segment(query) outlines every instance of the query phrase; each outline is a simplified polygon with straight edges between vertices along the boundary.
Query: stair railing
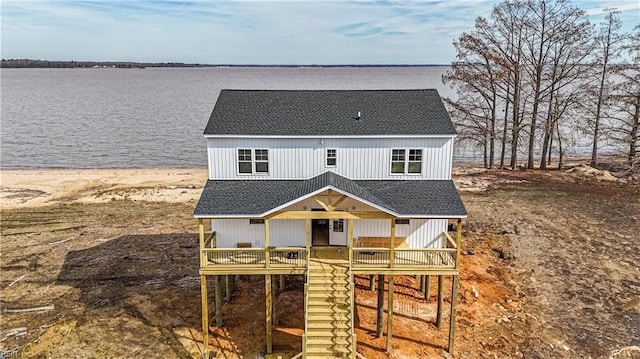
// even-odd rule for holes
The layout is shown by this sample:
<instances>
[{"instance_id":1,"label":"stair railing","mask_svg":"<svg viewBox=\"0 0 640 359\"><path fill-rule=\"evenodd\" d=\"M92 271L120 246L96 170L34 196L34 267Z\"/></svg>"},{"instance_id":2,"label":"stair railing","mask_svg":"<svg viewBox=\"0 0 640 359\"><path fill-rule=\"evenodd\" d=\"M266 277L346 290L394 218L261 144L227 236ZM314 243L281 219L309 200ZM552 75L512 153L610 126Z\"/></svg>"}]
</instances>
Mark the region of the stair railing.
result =
<instances>
[{"instance_id":1,"label":"stair railing","mask_svg":"<svg viewBox=\"0 0 640 359\"><path fill-rule=\"evenodd\" d=\"M310 268L310 264L311 252L309 247L307 247L307 254L306 258L307 264L306 262L307 269L306 278L304 286L304 298L305 304L304 309L305 323L304 332L302 336L302 358L306 358L307 345L306 343L307 339L308 327L308 321L309 299L309 290Z\"/></svg>"},{"instance_id":2,"label":"stair railing","mask_svg":"<svg viewBox=\"0 0 640 359\"><path fill-rule=\"evenodd\" d=\"M351 359L355 359L357 352L357 337L355 333L354 323L355 309L354 311L355 305L355 288L352 269L351 254L351 250L350 252L349 265L348 269L349 281L349 289L350 311L350 321L351 339L352 337L351 346Z\"/></svg>"}]
</instances>

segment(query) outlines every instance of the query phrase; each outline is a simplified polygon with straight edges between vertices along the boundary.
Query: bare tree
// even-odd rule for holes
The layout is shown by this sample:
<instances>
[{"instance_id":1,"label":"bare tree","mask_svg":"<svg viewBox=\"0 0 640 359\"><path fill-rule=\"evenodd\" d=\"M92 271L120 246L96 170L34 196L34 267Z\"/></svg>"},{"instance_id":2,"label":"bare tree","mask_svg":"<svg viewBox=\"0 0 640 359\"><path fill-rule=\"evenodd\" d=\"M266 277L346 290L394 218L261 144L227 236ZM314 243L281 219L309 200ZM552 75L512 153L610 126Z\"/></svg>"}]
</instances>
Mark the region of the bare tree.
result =
<instances>
[{"instance_id":1,"label":"bare tree","mask_svg":"<svg viewBox=\"0 0 640 359\"><path fill-rule=\"evenodd\" d=\"M630 169L633 172L638 165L639 160L640 136L640 25L637 25L632 33L626 36L626 42L622 49L629 55L630 63L622 64L616 67L614 72L619 78L612 90L612 105L615 114L612 119L611 138L614 142L619 143L626 147L626 156L629 163Z\"/></svg>"},{"instance_id":2,"label":"bare tree","mask_svg":"<svg viewBox=\"0 0 640 359\"><path fill-rule=\"evenodd\" d=\"M594 113L593 126L592 149L590 165L594 167L597 163L598 143L601 133L601 125L603 114L603 109L607 95L608 89L608 79L611 75L610 62L620 54L623 37L616 32L620 29L621 25L617 10L613 9L604 9L607 13L604 21L600 26L599 32L596 36L596 40L599 50L596 59L596 63L599 73L599 80L595 102L596 107Z\"/></svg>"}]
</instances>

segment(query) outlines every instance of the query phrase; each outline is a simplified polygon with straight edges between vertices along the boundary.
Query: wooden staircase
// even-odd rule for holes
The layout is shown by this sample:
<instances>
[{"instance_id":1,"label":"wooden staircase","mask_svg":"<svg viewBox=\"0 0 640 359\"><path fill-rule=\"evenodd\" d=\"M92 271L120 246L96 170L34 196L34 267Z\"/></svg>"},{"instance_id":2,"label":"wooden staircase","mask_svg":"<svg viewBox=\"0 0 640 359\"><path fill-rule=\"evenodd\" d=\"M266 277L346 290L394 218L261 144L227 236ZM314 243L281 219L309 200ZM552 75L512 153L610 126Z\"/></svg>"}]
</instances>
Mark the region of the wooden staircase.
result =
<instances>
[{"instance_id":1,"label":"wooden staircase","mask_svg":"<svg viewBox=\"0 0 640 359\"><path fill-rule=\"evenodd\" d=\"M312 248L307 281L307 299L305 304L306 314L306 330L304 344L304 358L316 359L355 358L355 339L352 333L352 291L347 254L347 249L332 247Z\"/></svg>"}]
</instances>

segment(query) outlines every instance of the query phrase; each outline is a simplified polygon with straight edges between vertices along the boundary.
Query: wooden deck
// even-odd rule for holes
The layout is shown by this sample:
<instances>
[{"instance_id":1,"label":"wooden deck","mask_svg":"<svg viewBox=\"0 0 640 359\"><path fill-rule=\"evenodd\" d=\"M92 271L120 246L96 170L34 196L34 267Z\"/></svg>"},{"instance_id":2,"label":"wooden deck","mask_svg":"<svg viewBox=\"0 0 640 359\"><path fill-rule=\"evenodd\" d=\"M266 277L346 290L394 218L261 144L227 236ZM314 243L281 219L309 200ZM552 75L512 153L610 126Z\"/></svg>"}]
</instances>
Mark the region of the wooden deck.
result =
<instances>
[{"instance_id":1,"label":"wooden deck","mask_svg":"<svg viewBox=\"0 0 640 359\"><path fill-rule=\"evenodd\" d=\"M431 249L420 249L398 248L393 251L388 248L360 248L334 247L340 250L348 265L354 273L363 274L406 274L452 274L457 273L456 263L457 249L453 248ZM201 273L209 275L224 274L305 274L307 269L309 251L305 248L290 248L208 248L202 250L201 263ZM348 258L352 258L349 266Z\"/></svg>"}]
</instances>

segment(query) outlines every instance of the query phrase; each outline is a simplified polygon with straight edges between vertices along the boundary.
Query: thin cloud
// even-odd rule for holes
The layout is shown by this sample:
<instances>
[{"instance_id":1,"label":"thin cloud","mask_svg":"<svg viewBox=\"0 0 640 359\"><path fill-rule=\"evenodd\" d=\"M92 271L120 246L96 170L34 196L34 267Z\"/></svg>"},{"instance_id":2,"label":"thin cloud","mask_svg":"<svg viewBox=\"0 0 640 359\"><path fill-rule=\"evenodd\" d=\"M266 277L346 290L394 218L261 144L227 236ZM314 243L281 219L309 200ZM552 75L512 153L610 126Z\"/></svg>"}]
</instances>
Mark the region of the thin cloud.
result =
<instances>
[{"instance_id":1,"label":"thin cloud","mask_svg":"<svg viewBox=\"0 0 640 359\"><path fill-rule=\"evenodd\" d=\"M78 0L8 1L2 0L2 56L6 58L41 58L67 60L99 60L257 64L394 64L450 63L456 57L452 43L461 33L473 29L476 16L489 16L496 1L483 0L445 1L172 1L146 0L130 1ZM578 4L594 15L592 22L597 24L602 15L602 7L611 5L611 1L596 0ZM625 24L633 14L637 23L639 5L633 1L617 0L613 4L623 11Z\"/></svg>"}]
</instances>

